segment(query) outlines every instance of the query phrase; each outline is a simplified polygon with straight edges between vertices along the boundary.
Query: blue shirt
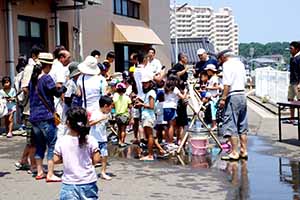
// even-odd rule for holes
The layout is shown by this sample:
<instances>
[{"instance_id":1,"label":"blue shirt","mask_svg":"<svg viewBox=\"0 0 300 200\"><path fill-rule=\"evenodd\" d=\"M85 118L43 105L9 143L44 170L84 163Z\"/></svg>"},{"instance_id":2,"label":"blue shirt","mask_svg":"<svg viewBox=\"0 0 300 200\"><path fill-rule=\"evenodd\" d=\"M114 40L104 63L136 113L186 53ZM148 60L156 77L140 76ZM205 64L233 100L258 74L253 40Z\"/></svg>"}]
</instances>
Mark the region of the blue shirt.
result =
<instances>
[{"instance_id":1,"label":"blue shirt","mask_svg":"<svg viewBox=\"0 0 300 200\"><path fill-rule=\"evenodd\" d=\"M55 111L53 94L52 96L51 91L52 90L56 87L56 86L53 80L50 75L46 74L47 75L43 75L38 81L37 86L36 88L30 81L29 87L30 93L29 91L30 105L30 119L29 117L30 122L38 122L53 119L53 112ZM38 95L38 93L46 102L51 110L52 111L49 111ZM38 88L38 92L37 94L37 90Z\"/></svg>"},{"instance_id":2,"label":"blue shirt","mask_svg":"<svg viewBox=\"0 0 300 200\"><path fill-rule=\"evenodd\" d=\"M199 74L203 71L204 71L204 70L208 64L212 64L215 65L217 70L218 70L218 61L214 59L209 57L210 58L206 61L201 61L197 62L195 68L197 76L197 78Z\"/></svg>"}]
</instances>

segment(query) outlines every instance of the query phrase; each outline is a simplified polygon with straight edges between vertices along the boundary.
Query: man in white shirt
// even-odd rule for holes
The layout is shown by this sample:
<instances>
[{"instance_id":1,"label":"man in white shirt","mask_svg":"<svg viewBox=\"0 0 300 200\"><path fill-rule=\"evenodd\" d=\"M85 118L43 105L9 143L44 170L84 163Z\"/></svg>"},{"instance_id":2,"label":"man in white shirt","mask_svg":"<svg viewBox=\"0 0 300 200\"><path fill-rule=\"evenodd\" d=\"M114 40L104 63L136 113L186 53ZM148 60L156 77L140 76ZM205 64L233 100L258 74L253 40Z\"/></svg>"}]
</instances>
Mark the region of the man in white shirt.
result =
<instances>
[{"instance_id":1,"label":"man in white shirt","mask_svg":"<svg viewBox=\"0 0 300 200\"><path fill-rule=\"evenodd\" d=\"M56 87L62 87L66 82L69 75L69 70L67 66L69 65L71 59L71 55L69 51L68 51L63 48L60 48L63 50L59 50L55 60L53 62L51 70L49 74L52 78L56 84ZM65 134L66 128L64 124L65 118L65 114L63 111L64 106L64 102L63 98L55 98L54 100L56 111L61 117L61 124L58 125L58 130L57 134L58 136L59 137Z\"/></svg>"},{"instance_id":2,"label":"man in white shirt","mask_svg":"<svg viewBox=\"0 0 300 200\"><path fill-rule=\"evenodd\" d=\"M223 160L228 160L232 161L240 159L248 159L247 148L247 134L248 130L247 107L246 98L244 89L245 89L246 76L245 67L243 63L237 58L232 57L230 49L224 51L220 52L217 56L219 62L223 67L223 81L224 89L223 94L221 98L219 106L224 109L223 125L222 126L221 131L224 137L229 139L232 146L232 152L227 156L222 157ZM238 135L240 139L240 153L238 153Z\"/></svg>"},{"instance_id":3,"label":"man in white shirt","mask_svg":"<svg viewBox=\"0 0 300 200\"><path fill-rule=\"evenodd\" d=\"M148 51L148 61L145 67L146 71L153 73L153 80L157 82L158 81L160 81L163 77L164 74L162 68L161 62L157 59L155 58L156 52L154 48L150 48Z\"/></svg>"}]
</instances>

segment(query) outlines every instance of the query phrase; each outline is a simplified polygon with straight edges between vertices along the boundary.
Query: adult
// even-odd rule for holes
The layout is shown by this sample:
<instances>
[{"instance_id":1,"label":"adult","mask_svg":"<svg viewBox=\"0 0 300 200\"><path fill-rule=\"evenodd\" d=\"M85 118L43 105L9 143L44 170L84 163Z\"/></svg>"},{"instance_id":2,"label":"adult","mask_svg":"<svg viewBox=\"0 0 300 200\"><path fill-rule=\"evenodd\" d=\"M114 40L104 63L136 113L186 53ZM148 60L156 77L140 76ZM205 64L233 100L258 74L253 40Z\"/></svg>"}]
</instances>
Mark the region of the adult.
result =
<instances>
[{"instance_id":1,"label":"adult","mask_svg":"<svg viewBox=\"0 0 300 200\"><path fill-rule=\"evenodd\" d=\"M106 56L106 60L103 61L103 65L105 65L105 62L108 62L109 63L108 67L109 65L109 68L107 68L106 78L109 80L111 79L111 67L115 60L115 52L113 51L109 51Z\"/></svg>"},{"instance_id":2,"label":"adult","mask_svg":"<svg viewBox=\"0 0 300 200\"><path fill-rule=\"evenodd\" d=\"M70 62L71 58L71 56L70 52L66 50L63 46L57 46L53 54L55 59L52 66L51 70L49 74L52 78L56 84L56 87L59 88L65 85L69 75L69 71L68 66ZM58 114L61 116L62 120L61 119L61 124L58 125L58 137L59 137L65 134L66 130L65 121L65 113L63 112L64 104L64 98L62 97L60 98L55 98L54 103L55 101L55 106Z\"/></svg>"},{"instance_id":3,"label":"adult","mask_svg":"<svg viewBox=\"0 0 300 200\"><path fill-rule=\"evenodd\" d=\"M100 109L99 104L99 100L101 96L101 77L99 76L100 70L98 66L97 65L97 59L91 56L87 56L85 60L81 63L78 66L78 68L82 74L79 77L77 81L78 89L78 93L82 98L83 103L83 107L87 110L89 117L91 114L94 110L98 110Z\"/></svg>"},{"instance_id":4,"label":"adult","mask_svg":"<svg viewBox=\"0 0 300 200\"><path fill-rule=\"evenodd\" d=\"M295 99L296 98L299 102L300 98L300 42L298 42L294 41L290 43L290 52L291 56L290 61L290 83L288 89L288 101L294 101ZM290 115L292 119L294 116L294 110L292 107L290 110ZM297 123L297 121L291 120L285 122L289 123Z\"/></svg>"},{"instance_id":5,"label":"adult","mask_svg":"<svg viewBox=\"0 0 300 200\"><path fill-rule=\"evenodd\" d=\"M197 77L199 77L199 74L204 71L204 70L208 64L212 64L216 66L216 67L218 71L218 64L217 60L214 59L210 57L205 49L201 48L197 50L197 54L200 60L200 61L196 63L194 76Z\"/></svg>"},{"instance_id":6,"label":"adult","mask_svg":"<svg viewBox=\"0 0 300 200\"><path fill-rule=\"evenodd\" d=\"M176 74L180 79L181 80L184 82L186 82L188 78L188 72L187 74L188 68L187 63L188 65L188 59L187 55L183 53L179 53L178 56L178 58L179 62L173 66L171 70L174 72L172 73L176 73Z\"/></svg>"},{"instance_id":7,"label":"adult","mask_svg":"<svg viewBox=\"0 0 300 200\"><path fill-rule=\"evenodd\" d=\"M224 89L223 94L220 101L219 106L224 109L224 119L221 131L224 137L229 139L232 146L232 150L230 154L221 158L224 160L237 160L241 158L246 159L248 158L247 151L247 137L248 127L247 110L247 106L245 92L245 85L246 73L244 64L237 58L232 57L231 50L224 50L217 55L218 61L223 67L223 81ZM238 153L238 135L240 139L240 153Z\"/></svg>"},{"instance_id":8,"label":"adult","mask_svg":"<svg viewBox=\"0 0 300 200\"><path fill-rule=\"evenodd\" d=\"M90 55L96 58L98 63L100 63L100 60L101 54L99 50L93 50Z\"/></svg>"},{"instance_id":9,"label":"adult","mask_svg":"<svg viewBox=\"0 0 300 200\"><path fill-rule=\"evenodd\" d=\"M160 61L156 58L155 59L156 54L156 50L155 49L151 47L148 51L148 59L147 63L145 67L146 71L151 72L153 75L153 80L156 81L161 81L161 78L162 80L164 74L162 70L162 66Z\"/></svg>"},{"instance_id":10,"label":"adult","mask_svg":"<svg viewBox=\"0 0 300 200\"><path fill-rule=\"evenodd\" d=\"M54 167L53 156L54 146L56 142L57 138L57 129L54 123L54 114L55 110L54 103L54 96L59 97L67 90L64 86L57 88L52 78L48 73L50 72L53 61L53 57L51 53L39 53L39 59L40 65L36 65L33 71L31 79L29 86L30 106L30 115L29 119L32 124L35 138L36 148L36 154L35 154L37 169L37 173L36 180L38 180L46 178L46 182L58 182L62 180L54 174ZM47 175L44 174L43 169L43 159L45 155L46 147L48 148L47 154L48 164L48 170Z\"/></svg>"}]
</instances>

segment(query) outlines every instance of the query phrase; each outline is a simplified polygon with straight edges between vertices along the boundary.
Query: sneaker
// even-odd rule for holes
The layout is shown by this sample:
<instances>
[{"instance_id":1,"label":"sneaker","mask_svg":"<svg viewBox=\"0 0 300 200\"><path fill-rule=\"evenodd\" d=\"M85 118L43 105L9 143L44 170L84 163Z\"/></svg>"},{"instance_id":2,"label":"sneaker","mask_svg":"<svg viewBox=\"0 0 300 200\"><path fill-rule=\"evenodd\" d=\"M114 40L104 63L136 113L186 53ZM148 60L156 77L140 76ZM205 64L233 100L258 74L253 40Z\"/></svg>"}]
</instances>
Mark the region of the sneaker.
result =
<instances>
[{"instance_id":1,"label":"sneaker","mask_svg":"<svg viewBox=\"0 0 300 200\"><path fill-rule=\"evenodd\" d=\"M102 179L107 180L111 180L113 178L111 177L105 173L102 173L101 176Z\"/></svg>"},{"instance_id":2,"label":"sneaker","mask_svg":"<svg viewBox=\"0 0 300 200\"><path fill-rule=\"evenodd\" d=\"M15 164L16 170L29 170L30 169L30 165L28 164L21 164L20 162L16 162Z\"/></svg>"},{"instance_id":3,"label":"sneaker","mask_svg":"<svg viewBox=\"0 0 300 200\"><path fill-rule=\"evenodd\" d=\"M178 145L177 145L173 143L169 144L167 144L167 150L170 152L178 149Z\"/></svg>"}]
</instances>

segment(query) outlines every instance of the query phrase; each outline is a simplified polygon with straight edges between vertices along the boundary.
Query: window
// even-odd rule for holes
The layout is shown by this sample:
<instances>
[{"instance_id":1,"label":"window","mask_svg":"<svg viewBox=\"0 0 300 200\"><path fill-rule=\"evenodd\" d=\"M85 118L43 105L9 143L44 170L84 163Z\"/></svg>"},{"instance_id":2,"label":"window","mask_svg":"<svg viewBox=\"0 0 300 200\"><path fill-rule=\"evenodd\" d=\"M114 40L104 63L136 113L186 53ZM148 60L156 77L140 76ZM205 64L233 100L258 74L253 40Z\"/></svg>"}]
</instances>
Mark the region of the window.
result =
<instances>
[{"instance_id":1,"label":"window","mask_svg":"<svg viewBox=\"0 0 300 200\"><path fill-rule=\"evenodd\" d=\"M114 6L114 14L125 16L138 19L140 18L140 4L136 2L128 0L113 0Z\"/></svg>"}]
</instances>

